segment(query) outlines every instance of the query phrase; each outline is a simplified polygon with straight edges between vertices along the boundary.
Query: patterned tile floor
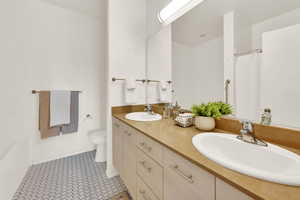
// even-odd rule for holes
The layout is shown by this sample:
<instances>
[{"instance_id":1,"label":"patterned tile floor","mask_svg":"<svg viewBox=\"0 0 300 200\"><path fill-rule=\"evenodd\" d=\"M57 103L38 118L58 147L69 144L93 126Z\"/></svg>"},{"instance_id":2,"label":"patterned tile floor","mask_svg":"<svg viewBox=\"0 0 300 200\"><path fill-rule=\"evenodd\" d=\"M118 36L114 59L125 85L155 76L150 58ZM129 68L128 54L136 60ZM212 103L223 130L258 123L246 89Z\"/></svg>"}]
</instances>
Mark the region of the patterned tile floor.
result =
<instances>
[{"instance_id":1,"label":"patterned tile floor","mask_svg":"<svg viewBox=\"0 0 300 200\"><path fill-rule=\"evenodd\" d=\"M110 179L106 178L105 170L106 166L105 163L98 163L94 162L95 152L88 152L77 155L44 163L37 165L33 165L28 171L13 198L13 200L106 200L110 199L115 195L120 193L126 190L125 186L118 176Z\"/></svg>"}]
</instances>

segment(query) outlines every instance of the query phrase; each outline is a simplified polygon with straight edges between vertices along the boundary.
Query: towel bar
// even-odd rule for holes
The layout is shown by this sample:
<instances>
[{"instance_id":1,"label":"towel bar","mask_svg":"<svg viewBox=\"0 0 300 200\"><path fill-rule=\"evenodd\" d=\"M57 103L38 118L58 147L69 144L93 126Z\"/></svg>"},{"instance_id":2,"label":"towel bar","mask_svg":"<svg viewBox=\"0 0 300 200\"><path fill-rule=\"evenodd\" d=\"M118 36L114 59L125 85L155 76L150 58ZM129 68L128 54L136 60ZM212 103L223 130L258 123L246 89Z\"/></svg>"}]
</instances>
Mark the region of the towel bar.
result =
<instances>
[{"instance_id":1,"label":"towel bar","mask_svg":"<svg viewBox=\"0 0 300 200\"><path fill-rule=\"evenodd\" d=\"M120 80L126 80L122 78L117 78L113 77L112 80L114 82ZM143 82L143 83L147 81L144 79L136 79L136 81Z\"/></svg>"},{"instance_id":2,"label":"towel bar","mask_svg":"<svg viewBox=\"0 0 300 200\"><path fill-rule=\"evenodd\" d=\"M32 90L32 94L36 94L41 92L42 91ZM82 93L82 91L74 91L72 92L77 92Z\"/></svg>"},{"instance_id":3,"label":"towel bar","mask_svg":"<svg viewBox=\"0 0 300 200\"><path fill-rule=\"evenodd\" d=\"M150 82L160 82L162 81L154 80L147 80L148 84ZM173 82L171 81L165 81L170 84Z\"/></svg>"},{"instance_id":4,"label":"towel bar","mask_svg":"<svg viewBox=\"0 0 300 200\"><path fill-rule=\"evenodd\" d=\"M139 81L144 83L147 82L147 83L152 82L161 82L157 80L152 80L142 79L138 79L135 81ZM113 77L112 80L114 82L120 80L125 80L127 79L121 78L117 78ZM166 81L170 84L173 82L171 81Z\"/></svg>"}]
</instances>

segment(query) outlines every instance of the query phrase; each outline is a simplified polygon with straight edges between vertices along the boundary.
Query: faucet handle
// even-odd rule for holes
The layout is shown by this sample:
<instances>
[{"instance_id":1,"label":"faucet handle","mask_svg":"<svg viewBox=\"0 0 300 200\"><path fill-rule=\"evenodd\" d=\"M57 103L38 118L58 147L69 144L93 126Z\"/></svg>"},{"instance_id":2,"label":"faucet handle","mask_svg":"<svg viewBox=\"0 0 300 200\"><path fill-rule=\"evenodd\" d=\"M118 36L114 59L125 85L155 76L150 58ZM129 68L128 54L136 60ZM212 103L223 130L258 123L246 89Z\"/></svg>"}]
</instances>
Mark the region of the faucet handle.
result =
<instances>
[{"instance_id":1,"label":"faucet handle","mask_svg":"<svg viewBox=\"0 0 300 200\"><path fill-rule=\"evenodd\" d=\"M242 123L242 129L244 130L248 130L249 132L253 132L253 126L251 121L249 120L244 120L240 123Z\"/></svg>"},{"instance_id":2,"label":"faucet handle","mask_svg":"<svg viewBox=\"0 0 300 200\"><path fill-rule=\"evenodd\" d=\"M252 122L249 120L243 120L241 121L242 125L242 129L252 131L253 127L252 129Z\"/></svg>"},{"instance_id":3,"label":"faucet handle","mask_svg":"<svg viewBox=\"0 0 300 200\"><path fill-rule=\"evenodd\" d=\"M144 111L151 112L152 110L152 105L151 104L147 104L146 106L145 104L145 108Z\"/></svg>"}]
</instances>

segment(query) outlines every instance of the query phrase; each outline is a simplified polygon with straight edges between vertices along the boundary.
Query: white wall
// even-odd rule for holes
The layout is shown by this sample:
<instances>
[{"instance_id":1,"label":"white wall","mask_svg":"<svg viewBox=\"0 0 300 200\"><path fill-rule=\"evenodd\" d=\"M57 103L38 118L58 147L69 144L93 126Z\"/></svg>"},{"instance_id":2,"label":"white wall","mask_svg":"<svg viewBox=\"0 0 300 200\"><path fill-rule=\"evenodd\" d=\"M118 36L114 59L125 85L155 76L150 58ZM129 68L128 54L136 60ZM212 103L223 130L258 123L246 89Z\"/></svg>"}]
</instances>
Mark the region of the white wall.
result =
<instances>
[{"instance_id":1,"label":"white wall","mask_svg":"<svg viewBox=\"0 0 300 200\"><path fill-rule=\"evenodd\" d=\"M266 32L286 27L297 24L300 24L300 8L299 8L292 11L285 13L281 15L267 20L252 26L252 47L253 49L262 48L262 35L265 31Z\"/></svg>"},{"instance_id":2,"label":"white wall","mask_svg":"<svg viewBox=\"0 0 300 200\"><path fill-rule=\"evenodd\" d=\"M109 82L111 86L112 93L111 94L111 105L116 106L125 105L123 91L124 81L117 81L113 83L111 81L111 77L124 78L132 77L138 79L145 79L145 52L146 16L145 11L146 7L145 1L132 0L124 2L117 1L113 1L109 1L109 31L109 50L108 54L109 68ZM145 102L145 88L143 84L138 84L137 89L137 93L138 99L136 103L141 104Z\"/></svg>"},{"instance_id":3,"label":"white wall","mask_svg":"<svg viewBox=\"0 0 300 200\"><path fill-rule=\"evenodd\" d=\"M299 55L300 45L300 41L299 37L300 33L300 24L277 30L263 33L263 46L264 52L262 62L260 69L261 75L261 87L259 91L261 99L261 111L265 108L271 108L272 112L272 122L275 124L283 125L291 127L300 127L299 113L300 111L299 102L300 98L299 85L299 76L300 70L299 66L300 60Z\"/></svg>"},{"instance_id":4,"label":"white wall","mask_svg":"<svg viewBox=\"0 0 300 200\"><path fill-rule=\"evenodd\" d=\"M192 47L178 43L174 42L172 44L172 76L174 83L173 82L174 96L174 100L177 100L180 104L181 105L186 108L190 108L192 104L196 103L198 102L192 102L195 97L191 97L196 93L190 91L192 90L187 87L192 87L192 84L197 81L190 78L186 78L193 74L196 69L195 60Z\"/></svg>"},{"instance_id":5,"label":"white wall","mask_svg":"<svg viewBox=\"0 0 300 200\"><path fill-rule=\"evenodd\" d=\"M294 10L272 18L266 20L248 27L239 27L236 31L234 36L235 38L235 42L236 52L246 52L250 50L259 49L265 50L263 46L263 34L270 31L273 31L287 27L297 24L300 24L300 8ZM262 113L264 107L269 107L267 101L271 99L264 97L261 99L257 99L258 105L265 104L255 109L257 110L256 114L257 117L252 117L250 116L247 118L252 119L259 121L260 116L257 113ZM265 53L260 54L262 60L266 57ZM264 75L259 75L262 76L262 81L264 81L264 78L268 78ZM255 96L259 96L259 91L256 91L257 95ZM276 44L276 40L272 40L273 43ZM242 95L243 94L237 93L236 96ZM247 106L248 102L242 102ZM259 69L263 67L262 65L259 65ZM247 110L247 108L242 108L243 110ZM277 120L277 123L280 123L280 121ZM261 83L261 87L265 87L262 85ZM287 123L286 123L288 125L292 125ZM247 85L243 85L243 87L245 86ZM239 67L241 66L236 66Z\"/></svg>"},{"instance_id":6,"label":"white wall","mask_svg":"<svg viewBox=\"0 0 300 200\"><path fill-rule=\"evenodd\" d=\"M111 80L112 77L121 78L126 78L131 77L139 79L144 79L146 75L145 68L145 56L146 34L146 0L129 0L125 1L113 0L109 0L108 3L108 60L108 81L107 128L108 133L107 140L107 176L113 176L117 174L112 165L112 156L111 111L111 106L116 106L125 105L124 98L124 81L118 81L114 83ZM141 83L138 83L137 90L138 101L135 103L140 104L145 103L145 85Z\"/></svg>"},{"instance_id":7,"label":"white wall","mask_svg":"<svg viewBox=\"0 0 300 200\"><path fill-rule=\"evenodd\" d=\"M232 105L234 105L234 87L233 87L235 83L234 76L234 63L235 59L234 55L236 46L236 31L237 33L236 24L236 19L237 19L236 15L234 11L227 13L223 16L223 35L224 41L223 52L224 58L223 56L224 62L224 70L223 87L225 87L225 81L229 80L230 84L228 88L228 93L226 94L224 89L224 99L226 102L226 98L228 98L228 103ZM225 96L228 95L227 97Z\"/></svg>"},{"instance_id":8,"label":"white wall","mask_svg":"<svg viewBox=\"0 0 300 200\"><path fill-rule=\"evenodd\" d=\"M147 78L151 80L168 81L172 80L172 37L171 26L167 26L162 28L156 35L150 38L148 45L148 53ZM149 83L148 88L147 99L148 97L148 103L161 103L159 92L159 83ZM172 102L172 84L168 84L167 97L167 102Z\"/></svg>"},{"instance_id":9,"label":"white wall","mask_svg":"<svg viewBox=\"0 0 300 200\"><path fill-rule=\"evenodd\" d=\"M260 65L261 58L259 54L251 54L247 55L244 55L236 58L235 75L235 84L236 82L235 89L236 94L235 97L235 116L241 119L255 120L259 118L261 111L259 108L259 95L258 93L260 85L260 78L259 74L261 66Z\"/></svg>"},{"instance_id":10,"label":"white wall","mask_svg":"<svg viewBox=\"0 0 300 200\"><path fill-rule=\"evenodd\" d=\"M6 144L11 144L2 150L0 160L0 199L7 200L11 199L14 193L17 188L30 164L30 146L29 144L31 135L29 125L25 123L29 110L28 106L30 102L30 91L25 91L28 89L26 81L27 74L26 49L26 41L25 39L28 35L27 22L27 13L28 1L24 0L6 0L1 1L0 14L0 28L1 32L0 43L0 86L1 94L0 115L1 125L0 138L1 136L0 145L2 147Z\"/></svg>"},{"instance_id":11,"label":"white wall","mask_svg":"<svg viewBox=\"0 0 300 200\"><path fill-rule=\"evenodd\" d=\"M234 35L235 43L235 52L246 52L252 49L261 49L262 47L262 36L264 32L272 31L293 25L298 24L300 24L300 8L298 8L294 10L272 18L266 20L249 26L244 26L242 27L237 25L239 19L237 15L235 18L235 31Z\"/></svg>"},{"instance_id":12,"label":"white wall","mask_svg":"<svg viewBox=\"0 0 300 200\"><path fill-rule=\"evenodd\" d=\"M172 70L174 83L175 95L174 100L176 100L184 107L190 109L193 104L199 104L204 102L222 100L223 98L223 73L224 75L223 66L223 41L222 37L217 39L211 40L197 46L188 46L173 42L173 68Z\"/></svg>"},{"instance_id":13,"label":"white wall","mask_svg":"<svg viewBox=\"0 0 300 200\"><path fill-rule=\"evenodd\" d=\"M12 141L13 145L0 162L0 199L10 199L18 186L28 167L31 163L36 163L65 156L79 152L94 149L88 141L87 132L91 130L105 128L104 103L104 83L105 23L105 19L83 12L43 0L4 0L0 9L0 22L1 26L0 49L1 57L0 62L1 116L1 144ZM38 96L30 94L32 89L42 90L63 89L82 90L83 92L80 96L80 120L79 133L43 140L39 139L38 124ZM90 113L94 119L83 122L85 113Z\"/></svg>"},{"instance_id":14,"label":"white wall","mask_svg":"<svg viewBox=\"0 0 300 200\"><path fill-rule=\"evenodd\" d=\"M37 95L31 97L31 119L28 123L33 124L32 131L34 131L33 140L33 163L37 163L62 157L68 155L93 149L88 139L87 134L90 130L105 129L105 117L104 113L105 109L104 95L105 75L104 70L106 21L102 18L89 15L71 8L62 7L58 4L52 4L47 1L31 0L30 11L31 9L30 20L31 24L30 41L30 62L29 89L46 90L56 89L77 90L84 91L80 94L79 131L77 133L41 140L37 131L38 113ZM84 116L88 113L92 115L92 119L87 120Z\"/></svg>"},{"instance_id":15,"label":"white wall","mask_svg":"<svg viewBox=\"0 0 300 200\"><path fill-rule=\"evenodd\" d=\"M235 47L235 53L243 52L247 52L252 49L252 27L248 26L244 27L237 27L236 26L234 35L235 39L234 43Z\"/></svg>"},{"instance_id":16,"label":"white wall","mask_svg":"<svg viewBox=\"0 0 300 200\"><path fill-rule=\"evenodd\" d=\"M146 70L147 78L151 80L166 81L172 80L172 30L171 25L166 26L162 26L158 21L157 14L170 0L155 0L153 1L147 1L147 18L148 50L148 56L146 60L147 64ZM158 88L159 84L157 83L151 83L148 85L147 98L148 103L159 103L161 102ZM172 84L168 85L168 86L167 99L166 97L167 102L172 102Z\"/></svg>"}]
</instances>

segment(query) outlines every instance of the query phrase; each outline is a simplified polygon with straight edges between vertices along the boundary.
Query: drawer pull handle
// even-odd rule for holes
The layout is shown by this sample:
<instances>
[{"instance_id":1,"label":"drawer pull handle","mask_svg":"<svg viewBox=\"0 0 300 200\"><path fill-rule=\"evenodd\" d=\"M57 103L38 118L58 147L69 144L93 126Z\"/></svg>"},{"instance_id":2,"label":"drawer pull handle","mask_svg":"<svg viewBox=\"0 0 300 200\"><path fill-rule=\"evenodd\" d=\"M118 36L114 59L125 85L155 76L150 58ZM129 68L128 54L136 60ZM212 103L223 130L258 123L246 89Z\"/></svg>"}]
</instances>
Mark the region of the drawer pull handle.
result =
<instances>
[{"instance_id":1,"label":"drawer pull handle","mask_svg":"<svg viewBox=\"0 0 300 200\"><path fill-rule=\"evenodd\" d=\"M126 131L123 132L129 136L133 135L130 133L131 132Z\"/></svg>"},{"instance_id":2,"label":"drawer pull handle","mask_svg":"<svg viewBox=\"0 0 300 200\"><path fill-rule=\"evenodd\" d=\"M151 173L152 168L148 166L147 167L146 161L140 161L140 163L144 168L148 170L149 173Z\"/></svg>"},{"instance_id":3,"label":"drawer pull handle","mask_svg":"<svg viewBox=\"0 0 300 200\"><path fill-rule=\"evenodd\" d=\"M187 175L181 170L180 170L178 165L175 165L170 167L173 168L176 173L181 176L189 182L192 183L194 183L193 176L191 175Z\"/></svg>"},{"instance_id":4,"label":"drawer pull handle","mask_svg":"<svg viewBox=\"0 0 300 200\"><path fill-rule=\"evenodd\" d=\"M146 147L149 153L150 152L152 151L152 147Z\"/></svg>"},{"instance_id":5,"label":"drawer pull handle","mask_svg":"<svg viewBox=\"0 0 300 200\"><path fill-rule=\"evenodd\" d=\"M142 146L145 146L145 144L146 143L142 142L141 141L140 146L144 147Z\"/></svg>"},{"instance_id":6,"label":"drawer pull handle","mask_svg":"<svg viewBox=\"0 0 300 200\"><path fill-rule=\"evenodd\" d=\"M142 195L145 200L151 200L151 198L147 196L145 191L143 190L138 191L141 193L139 194L143 194Z\"/></svg>"},{"instance_id":7,"label":"drawer pull handle","mask_svg":"<svg viewBox=\"0 0 300 200\"><path fill-rule=\"evenodd\" d=\"M152 147L149 147L145 142L141 142L140 145L142 147L149 152L153 151L152 150Z\"/></svg>"}]
</instances>

